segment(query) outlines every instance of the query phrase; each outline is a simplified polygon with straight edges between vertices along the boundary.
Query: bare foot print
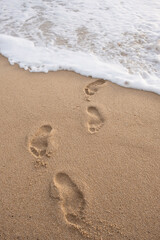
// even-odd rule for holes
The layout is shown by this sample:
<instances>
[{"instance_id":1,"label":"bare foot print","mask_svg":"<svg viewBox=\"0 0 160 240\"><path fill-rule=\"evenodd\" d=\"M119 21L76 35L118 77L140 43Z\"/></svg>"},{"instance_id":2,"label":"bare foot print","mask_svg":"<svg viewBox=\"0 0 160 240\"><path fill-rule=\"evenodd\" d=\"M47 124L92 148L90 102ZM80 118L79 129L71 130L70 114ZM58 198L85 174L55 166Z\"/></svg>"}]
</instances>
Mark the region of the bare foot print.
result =
<instances>
[{"instance_id":1,"label":"bare foot print","mask_svg":"<svg viewBox=\"0 0 160 240\"><path fill-rule=\"evenodd\" d=\"M106 81L102 79L98 79L100 80L96 80L96 81L91 83L86 86L84 90L86 95L89 96L93 95L97 92L99 87L105 83Z\"/></svg>"},{"instance_id":2,"label":"bare foot print","mask_svg":"<svg viewBox=\"0 0 160 240\"><path fill-rule=\"evenodd\" d=\"M94 133L98 132L103 125L104 124L104 120L100 113L99 114L99 110L95 107L93 106L89 106L87 109L87 112L89 116L88 126L88 130L90 133Z\"/></svg>"},{"instance_id":3,"label":"bare foot print","mask_svg":"<svg viewBox=\"0 0 160 240\"><path fill-rule=\"evenodd\" d=\"M50 195L53 199L57 199L60 203L61 209L65 219L67 223L68 224L75 228L80 234L88 238L89 239L93 239L93 227L86 220L85 215L85 211L86 201L85 201L83 193L67 174L63 172L61 172L56 175L51 184L50 189Z\"/></svg>"},{"instance_id":4,"label":"bare foot print","mask_svg":"<svg viewBox=\"0 0 160 240\"><path fill-rule=\"evenodd\" d=\"M111 227L112 227L110 230L110 225L108 225L108 223L104 222L94 219L96 224L93 224L92 220L92 216L87 221L86 208L86 202L83 193L67 174L63 172L58 172L55 176L50 186L50 196L54 199L59 201L62 212L64 216L66 222L77 230L80 234L88 239L91 239L100 240L102 235L109 237L108 232L112 230L113 231L114 230L112 224ZM118 229L115 229L117 234Z\"/></svg>"},{"instance_id":5,"label":"bare foot print","mask_svg":"<svg viewBox=\"0 0 160 240\"><path fill-rule=\"evenodd\" d=\"M33 155L34 157L39 158L44 157L42 156L47 156L49 157L51 153L51 149L52 135L52 127L49 125L44 125L40 127L34 135L29 141L29 150Z\"/></svg>"},{"instance_id":6,"label":"bare foot print","mask_svg":"<svg viewBox=\"0 0 160 240\"><path fill-rule=\"evenodd\" d=\"M59 199L61 202L61 208L64 215L66 221L71 224L73 225L77 225L82 217L84 208L85 208L85 200L83 194L78 187L71 179L66 173L61 172L57 174L56 173L55 179L54 177L53 183L56 188L58 191L58 196L56 193L52 194L53 197ZM53 185L52 187L52 192L53 190Z\"/></svg>"}]
</instances>

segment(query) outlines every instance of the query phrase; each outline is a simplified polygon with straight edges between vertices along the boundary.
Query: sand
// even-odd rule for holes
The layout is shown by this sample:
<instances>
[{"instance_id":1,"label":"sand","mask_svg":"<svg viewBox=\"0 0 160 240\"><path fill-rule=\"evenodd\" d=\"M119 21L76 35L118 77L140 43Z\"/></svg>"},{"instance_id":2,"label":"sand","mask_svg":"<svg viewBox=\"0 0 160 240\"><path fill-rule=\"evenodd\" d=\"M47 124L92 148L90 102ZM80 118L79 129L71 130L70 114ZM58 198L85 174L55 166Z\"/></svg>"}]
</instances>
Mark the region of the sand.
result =
<instances>
[{"instance_id":1,"label":"sand","mask_svg":"<svg viewBox=\"0 0 160 240\"><path fill-rule=\"evenodd\" d=\"M78 240L82 239L109 240L120 240L124 239L137 240L160 240L160 167L160 96L152 93L121 87L110 82L85 77L72 72L64 71L46 73L31 73L20 68L16 65L11 66L5 58L0 55L0 193L0 240Z\"/></svg>"}]
</instances>

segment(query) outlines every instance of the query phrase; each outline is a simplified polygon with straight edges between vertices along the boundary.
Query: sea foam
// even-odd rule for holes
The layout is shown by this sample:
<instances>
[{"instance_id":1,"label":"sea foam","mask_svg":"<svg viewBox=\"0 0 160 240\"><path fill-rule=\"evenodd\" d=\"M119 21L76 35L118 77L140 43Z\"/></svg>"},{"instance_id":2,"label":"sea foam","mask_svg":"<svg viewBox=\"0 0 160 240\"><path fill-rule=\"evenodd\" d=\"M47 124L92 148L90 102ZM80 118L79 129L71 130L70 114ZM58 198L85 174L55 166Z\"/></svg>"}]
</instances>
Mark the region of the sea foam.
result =
<instances>
[{"instance_id":1,"label":"sea foam","mask_svg":"<svg viewBox=\"0 0 160 240\"><path fill-rule=\"evenodd\" d=\"M20 67L33 72L44 72L60 70L71 70L86 76L91 76L97 78L102 78L113 82L123 86L151 91L160 94L160 2L156 0L121 0L75 0L57 0L53 1L49 0L32 0L28 1L20 0L12 0L9 5L5 0L0 0L0 53L8 58L11 64L18 63Z\"/></svg>"}]
</instances>

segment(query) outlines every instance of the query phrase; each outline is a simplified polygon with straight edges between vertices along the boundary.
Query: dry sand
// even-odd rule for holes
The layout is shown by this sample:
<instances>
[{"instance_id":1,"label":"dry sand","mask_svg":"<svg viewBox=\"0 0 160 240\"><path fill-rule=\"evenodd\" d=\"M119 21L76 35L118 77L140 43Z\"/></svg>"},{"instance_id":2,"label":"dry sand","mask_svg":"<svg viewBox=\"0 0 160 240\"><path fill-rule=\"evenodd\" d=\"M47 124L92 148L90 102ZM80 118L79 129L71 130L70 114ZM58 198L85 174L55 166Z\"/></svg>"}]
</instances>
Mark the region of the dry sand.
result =
<instances>
[{"instance_id":1,"label":"dry sand","mask_svg":"<svg viewBox=\"0 0 160 240\"><path fill-rule=\"evenodd\" d=\"M84 77L72 72L63 71L46 73L32 73L23 70L16 66L11 66L6 59L0 56L0 186L0 240L78 240L82 239L109 240L160 240L160 234L160 138L160 96L155 94L121 87L106 81Z\"/></svg>"}]
</instances>

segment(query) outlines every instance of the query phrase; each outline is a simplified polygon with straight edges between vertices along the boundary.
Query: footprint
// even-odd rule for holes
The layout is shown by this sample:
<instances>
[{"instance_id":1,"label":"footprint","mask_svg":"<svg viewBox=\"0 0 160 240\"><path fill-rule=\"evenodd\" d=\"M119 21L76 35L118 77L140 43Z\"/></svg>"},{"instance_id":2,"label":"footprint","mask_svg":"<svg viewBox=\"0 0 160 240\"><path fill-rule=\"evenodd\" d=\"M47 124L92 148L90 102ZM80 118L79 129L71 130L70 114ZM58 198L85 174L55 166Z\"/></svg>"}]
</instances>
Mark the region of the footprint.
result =
<instances>
[{"instance_id":1,"label":"footprint","mask_svg":"<svg viewBox=\"0 0 160 240\"><path fill-rule=\"evenodd\" d=\"M71 224L73 225L77 225L82 218L83 214L83 211L85 207L85 201L83 193L82 193L78 187L66 173L60 172L55 177L53 181L52 192L52 196L55 198L60 200L61 204L61 208L64 215L66 221ZM58 191L58 196L57 194L54 188L56 188Z\"/></svg>"},{"instance_id":2,"label":"footprint","mask_svg":"<svg viewBox=\"0 0 160 240\"><path fill-rule=\"evenodd\" d=\"M49 125L44 125L40 127L35 134L29 141L29 149L31 153L32 153L34 157L39 158L44 157L42 156L47 156L49 157L51 153L51 149L52 135L52 127Z\"/></svg>"},{"instance_id":3,"label":"footprint","mask_svg":"<svg viewBox=\"0 0 160 240\"><path fill-rule=\"evenodd\" d=\"M113 224L108 226L108 222L100 220L100 222L98 218L94 218L92 221L92 216L87 216L86 206L86 202L83 193L67 174L63 172L58 172L55 176L50 186L50 197L59 201L62 212L67 223L68 224L78 231L85 239L92 239L99 240L103 238L100 236L106 236L110 237L109 235L109 231L112 231L114 234ZM115 232L117 234L118 230L117 228ZM112 227L111 229L109 228Z\"/></svg>"},{"instance_id":4,"label":"footprint","mask_svg":"<svg viewBox=\"0 0 160 240\"><path fill-rule=\"evenodd\" d=\"M102 84L106 83L106 81L102 79L98 79L100 80L96 80L96 81L91 83L86 86L84 90L87 96L90 96L95 94L98 90L99 86L104 85Z\"/></svg>"},{"instance_id":5,"label":"footprint","mask_svg":"<svg viewBox=\"0 0 160 240\"><path fill-rule=\"evenodd\" d=\"M89 106L87 109L87 110L89 117L88 126L88 130L90 133L94 133L98 132L101 127L102 127L104 123L104 119L103 118L96 107L92 106Z\"/></svg>"}]
</instances>

